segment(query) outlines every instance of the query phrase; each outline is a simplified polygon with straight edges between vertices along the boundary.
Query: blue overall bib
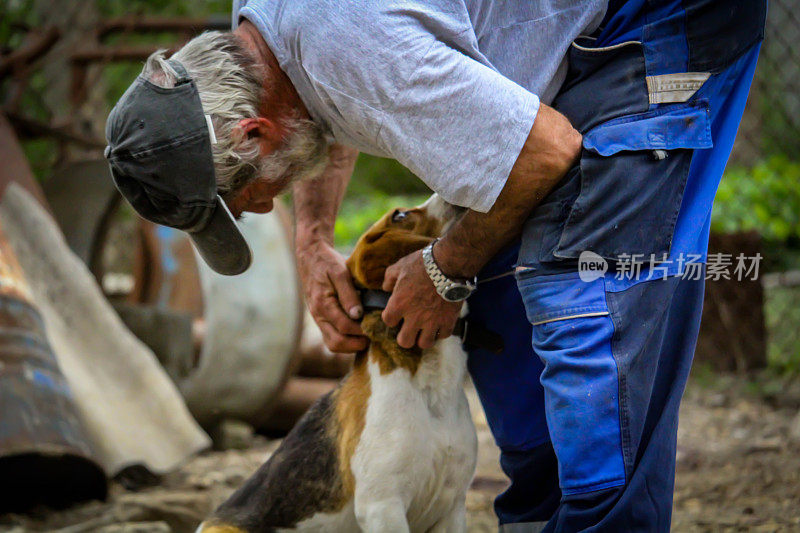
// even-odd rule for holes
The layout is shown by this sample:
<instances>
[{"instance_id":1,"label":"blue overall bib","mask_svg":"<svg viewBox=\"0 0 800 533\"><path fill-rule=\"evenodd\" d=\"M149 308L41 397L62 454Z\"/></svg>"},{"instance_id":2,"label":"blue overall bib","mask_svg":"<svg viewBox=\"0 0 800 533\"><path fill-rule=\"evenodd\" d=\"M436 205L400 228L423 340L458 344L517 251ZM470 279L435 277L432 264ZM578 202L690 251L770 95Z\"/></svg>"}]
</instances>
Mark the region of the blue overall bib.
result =
<instances>
[{"instance_id":1,"label":"blue overall bib","mask_svg":"<svg viewBox=\"0 0 800 533\"><path fill-rule=\"evenodd\" d=\"M612 0L604 22L594 35L580 38L571 46L568 78L553 104L585 135L580 162L537 208L525 225L520 242L498 255L480 274L478 289L469 300L470 315L505 338L505 350L500 356L478 349L469 353L469 369L501 453L501 465L512 484L494 503L502 531L669 531L672 506L679 404L689 373L699 327L704 290L703 267L706 257L713 198L731 150L752 79L766 18L766 0ZM606 273L584 282L578 270L579 257L590 250L611 265ZM635 276L619 276L618 263L630 256L656 260ZM690 273L686 261L700 265ZM516 267L515 276L501 275Z\"/></svg>"}]
</instances>

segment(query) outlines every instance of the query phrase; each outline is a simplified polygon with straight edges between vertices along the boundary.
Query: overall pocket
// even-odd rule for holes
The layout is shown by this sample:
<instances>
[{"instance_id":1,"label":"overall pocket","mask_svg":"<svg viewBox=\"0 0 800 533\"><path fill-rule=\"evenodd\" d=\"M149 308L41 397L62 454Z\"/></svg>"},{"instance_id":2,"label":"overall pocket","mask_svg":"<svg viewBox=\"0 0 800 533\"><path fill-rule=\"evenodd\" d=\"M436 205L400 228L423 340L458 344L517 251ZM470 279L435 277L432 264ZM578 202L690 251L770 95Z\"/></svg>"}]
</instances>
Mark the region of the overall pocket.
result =
<instances>
[{"instance_id":1,"label":"overall pocket","mask_svg":"<svg viewBox=\"0 0 800 533\"><path fill-rule=\"evenodd\" d=\"M612 348L614 327L606 300L603 278L584 283L576 272L562 274L534 276L517 274L518 287L525 305L527 317L532 325L532 346L544 365L540 379L544 392L545 410L550 437L558 460L560 486L564 494L584 493L624 484L626 479L622 431L623 415L621 405L618 369Z\"/></svg>"},{"instance_id":2,"label":"overall pocket","mask_svg":"<svg viewBox=\"0 0 800 533\"><path fill-rule=\"evenodd\" d=\"M607 47L595 47L593 38L584 36L578 38L569 49L569 69L564 83L552 106L567 117L577 130L586 133L598 124L617 118L647 111L649 102L643 47L640 41L630 41ZM581 167L575 166L536 208L524 226L519 262L522 266L555 261L553 253L559 243L564 226L581 188Z\"/></svg>"},{"instance_id":3,"label":"overall pocket","mask_svg":"<svg viewBox=\"0 0 800 533\"><path fill-rule=\"evenodd\" d=\"M599 124L618 117L644 112L649 106L645 61L642 43L638 41L630 41L607 47L592 47L593 39L589 37L579 37L571 46L568 53L569 67L565 81L558 96L554 99L552 106L567 117L575 128L584 133Z\"/></svg>"},{"instance_id":4,"label":"overall pocket","mask_svg":"<svg viewBox=\"0 0 800 533\"><path fill-rule=\"evenodd\" d=\"M580 190L562 230L558 243L552 253L558 259L577 259L582 251L589 250L614 261L624 254L641 254L646 258L653 254L660 258L669 252L694 149L712 148L708 104L705 100L658 107L652 111L618 118L604 123L587 132L584 137L584 148L580 163Z\"/></svg>"}]
</instances>

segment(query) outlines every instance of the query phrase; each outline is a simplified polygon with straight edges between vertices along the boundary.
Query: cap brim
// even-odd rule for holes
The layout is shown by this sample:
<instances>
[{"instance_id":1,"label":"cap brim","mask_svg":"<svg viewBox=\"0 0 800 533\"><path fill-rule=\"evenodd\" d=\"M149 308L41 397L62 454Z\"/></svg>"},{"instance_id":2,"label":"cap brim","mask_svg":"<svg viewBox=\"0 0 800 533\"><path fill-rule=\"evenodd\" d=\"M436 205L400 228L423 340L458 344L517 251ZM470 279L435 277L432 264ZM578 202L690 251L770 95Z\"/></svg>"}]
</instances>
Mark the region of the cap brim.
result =
<instances>
[{"instance_id":1,"label":"cap brim","mask_svg":"<svg viewBox=\"0 0 800 533\"><path fill-rule=\"evenodd\" d=\"M221 197L217 196L215 210L209 222L203 230L189 234L200 255L204 260L215 272L225 275L235 275L240 274L247 270L252 261L252 252L246 240Z\"/></svg>"}]
</instances>

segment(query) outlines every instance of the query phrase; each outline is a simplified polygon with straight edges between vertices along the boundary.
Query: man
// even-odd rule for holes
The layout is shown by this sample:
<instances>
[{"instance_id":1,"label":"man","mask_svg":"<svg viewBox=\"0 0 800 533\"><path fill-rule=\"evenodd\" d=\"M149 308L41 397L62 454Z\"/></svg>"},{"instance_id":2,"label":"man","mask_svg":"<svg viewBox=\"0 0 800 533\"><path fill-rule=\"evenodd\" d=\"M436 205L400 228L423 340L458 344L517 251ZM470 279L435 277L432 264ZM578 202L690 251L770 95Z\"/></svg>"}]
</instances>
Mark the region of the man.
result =
<instances>
[{"instance_id":1,"label":"man","mask_svg":"<svg viewBox=\"0 0 800 533\"><path fill-rule=\"evenodd\" d=\"M668 531L674 478L678 406L691 362L702 307L703 280L687 277L687 262L702 267L706 253L711 204L742 113L764 29L765 1L708 0L533 2L434 1L425 3L252 0L233 5L234 34L204 33L168 59L156 54L108 119L109 155L116 184L143 216L189 231L208 264L223 273L238 273L249 265L249 250L224 210L269 212L274 196L294 180L297 258L309 305L330 349L355 352L366 346L357 322L362 308L342 260L333 247L333 224L358 151L394 157L450 202L470 209L433 247L406 257L388 270L383 288L393 294L382 316L389 326L400 325L399 344L426 347L452 332L461 299L470 294L470 315L505 337L504 353L470 352L469 366L512 485L495 503L502 531ZM632 257L652 261L633 276L616 275ZM590 277L579 271L579 257L609 268Z\"/></svg>"}]
</instances>

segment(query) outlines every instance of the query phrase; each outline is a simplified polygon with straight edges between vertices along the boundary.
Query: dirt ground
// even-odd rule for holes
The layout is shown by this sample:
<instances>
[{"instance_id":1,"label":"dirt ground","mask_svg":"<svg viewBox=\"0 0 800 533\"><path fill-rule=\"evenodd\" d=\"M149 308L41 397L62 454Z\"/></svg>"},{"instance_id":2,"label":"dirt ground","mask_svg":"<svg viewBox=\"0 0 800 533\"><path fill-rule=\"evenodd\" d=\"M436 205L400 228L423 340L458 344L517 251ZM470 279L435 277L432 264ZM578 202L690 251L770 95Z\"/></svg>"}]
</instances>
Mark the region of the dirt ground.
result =
<instances>
[{"instance_id":1,"label":"dirt ground","mask_svg":"<svg viewBox=\"0 0 800 533\"><path fill-rule=\"evenodd\" d=\"M795 384L781 391L756 393L736 378L726 377L715 380L714 386L700 386L695 382L689 387L683 403L678 438L678 461L673 521L673 531L800 531L800 395Z\"/></svg>"},{"instance_id":2,"label":"dirt ground","mask_svg":"<svg viewBox=\"0 0 800 533\"><path fill-rule=\"evenodd\" d=\"M716 376L711 384L694 381L687 392L682 408L673 527L673 531L800 531L800 394L777 390L768 395L754 392L740 378ZM27 531L55 531L61 533L157 533L193 531L200 519L232 491L274 450L278 443L258 437L248 449L206 453L193 459L179 471L165 477L157 487L133 493L114 483L108 503L90 502L65 511L35 510L29 514L0 516L0 531L19 533ZM471 532L497 531L491 500L507 483L497 464L498 454L474 395L471 393L480 445L478 471L468 498L468 527Z\"/></svg>"}]
</instances>

